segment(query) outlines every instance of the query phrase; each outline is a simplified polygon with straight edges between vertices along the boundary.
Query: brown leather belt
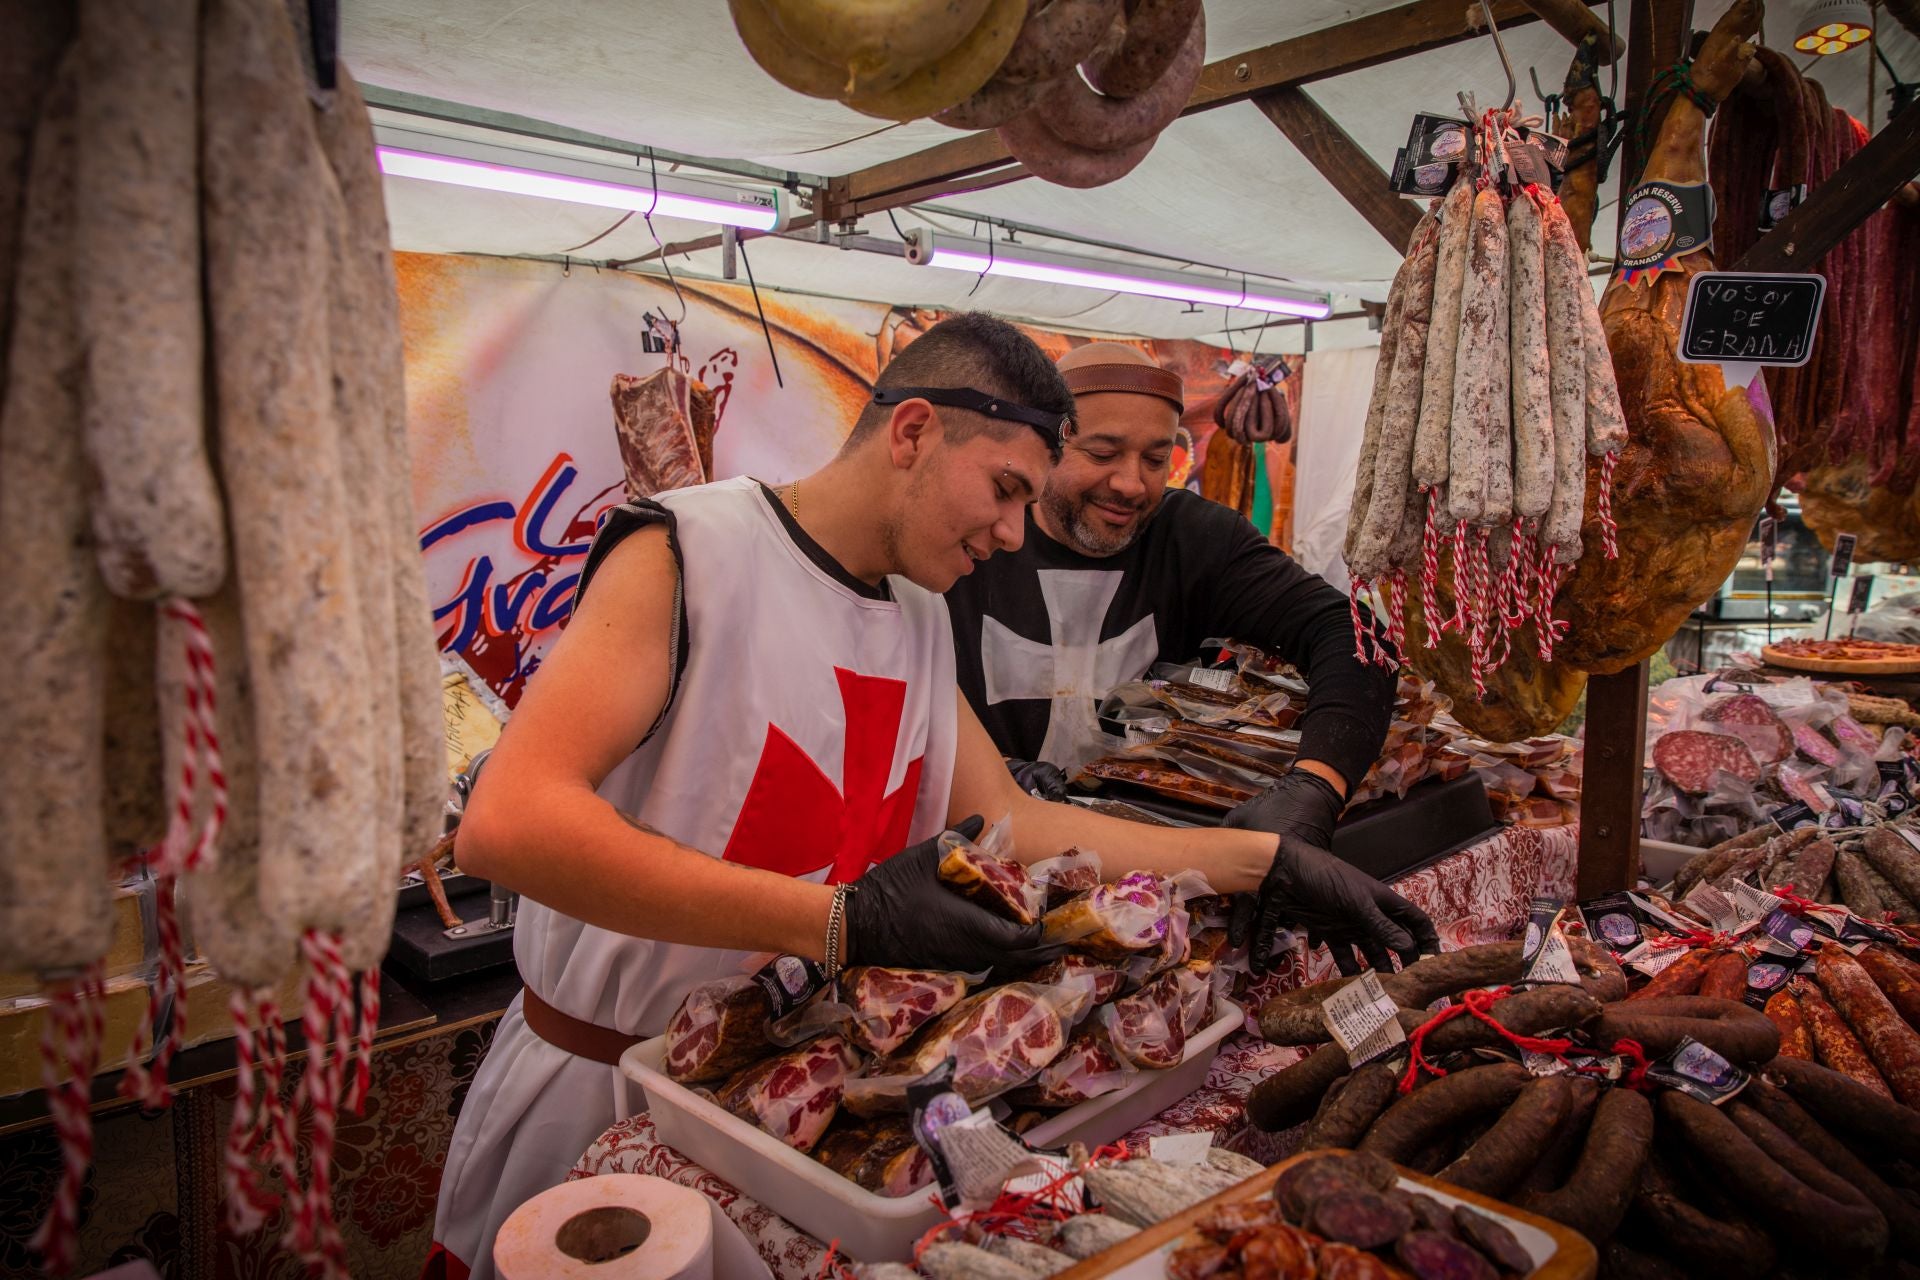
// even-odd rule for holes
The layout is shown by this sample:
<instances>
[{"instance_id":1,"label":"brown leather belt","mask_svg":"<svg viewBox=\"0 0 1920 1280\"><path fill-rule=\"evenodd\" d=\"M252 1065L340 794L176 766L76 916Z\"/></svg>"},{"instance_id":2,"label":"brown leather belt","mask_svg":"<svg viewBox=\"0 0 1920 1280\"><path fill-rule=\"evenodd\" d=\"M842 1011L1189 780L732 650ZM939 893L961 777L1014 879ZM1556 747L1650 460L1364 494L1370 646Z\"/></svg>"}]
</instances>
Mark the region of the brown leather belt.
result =
<instances>
[{"instance_id":1,"label":"brown leather belt","mask_svg":"<svg viewBox=\"0 0 1920 1280\"><path fill-rule=\"evenodd\" d=\"M524 1018L528 1027L543 1041L570 1054L615 1067L626 1050L641 1041L642 1037L631 1035L576 1018L555 1008L542 999L530 986L524 986L522 993Z\"/></svg>"}]
</instances>

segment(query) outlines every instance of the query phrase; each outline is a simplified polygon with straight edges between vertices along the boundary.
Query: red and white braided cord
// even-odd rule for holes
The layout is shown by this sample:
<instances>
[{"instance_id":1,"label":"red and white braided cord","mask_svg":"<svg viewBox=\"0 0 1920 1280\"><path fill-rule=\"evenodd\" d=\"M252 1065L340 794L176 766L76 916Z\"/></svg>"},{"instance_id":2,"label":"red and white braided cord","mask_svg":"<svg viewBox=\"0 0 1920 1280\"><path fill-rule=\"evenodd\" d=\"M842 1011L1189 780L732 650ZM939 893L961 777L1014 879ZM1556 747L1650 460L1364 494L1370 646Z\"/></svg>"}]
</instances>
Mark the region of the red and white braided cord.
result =
<instances>
[{"instance_id":1,"label":"red and white braided cord","mask_svg":"<svg viewBox=\"0 0 1920 1280\"><path fill-rule=\"evenodd\" d=\"M1599 489L1597 500L1597 514L1601 532L1605 557L1610 561L1618 557L1617 528L1612 512L1612 490L1615 471L1620 453L1616 450L1602 455Z\"/></svg>"},{"instance_id":2,"label":"red and white braided cord","mask_svg":"<svg viewBox=\"0 0 1920 1280\"><path fill-rule=\"evenodd\" d=\"M42 1081L62 1158L60 1174L46 1216L30 1241L49 1275L67 1274L76 1263L80 1203L92 1159L91 1082L98 1065L104 1029L104 982L101 963L95 962L77 977L51 983L40 1041Z\"/></svg>"},{"instance_id":3,"label":"red and white braided cord","mask_svg":"<svg viewBox=\"0 0 1920 1280\"><path fill-rule=\"evenodd\" d=\"M1439 541L1438 514L1441 492L1439 486L1428 489L1427 510L1423 529L1421 581L1425 647L1430 649L1438 646L1441 627L1437 605L1437 594L1439 578Z\"/></svg>"},{"instance_id":4,"label":"red and white braided cord","mask_svg":"<svg viewBox=\"0 0 1920 1280\"><path fill-rule=\"evenodd\" d=\"M1362 665L1372 661L1367 651L1367 644L1370 637L1370 630L1363 619L1360 604L1361 597L1369 588L1368 580L1355 578L1350 584L1349 595L1350 622L1355 638L1355 657Z\"/></svg>"},{"instance_id":5,"label":"red and white braided cord","mask_svg":"<svg viewBox=\"0 0 1920 1280\"><path fill-rule=\"evenodd\" d=\"M256 1036L265 1032L261 1016L263 992L235 989L230 998L229 1007L236 1032L236 1101L222 1155L226 1216L229 1229L237 1237L256 1231L279 1201L263 1184L253 1156L263 1134L271 1138L274 1108L261 1094Z\"/></svg>"},{"instance_id":6,"label":"red and white braided cord","mask_svg":"<svg viewBox=\"0 0 1920 1280\"><path fill-rule=\"evenodd\" d=\"M375 965L360 974L360 993L358 1013L358 1028L354 1050L354 1074L345 1104L357 1115L362 1114L370 1083L372 1050L380 1014L380 971Z\"/></svg>"},{"instance_id":7,"label":"red and white braided cord","mask_svg":"<svg viewBox=\"0 0 1920 1280\"><path fill-rule=\"evenodd\" d=\"M1490 632L1494 613L1487 531L1483 528L1476 528L1473 533L1471 551L1471 596L1469 648L1472 654L1472 676L1477 695L1485 695L1484 679L1490 648Z\"/></svg>"},{"instance_id":8,"label":"red and white braided cord","mask_svg":"<svg viewBox=\"0 0 1920 1280\"><path fill-rule=\"evenodd\" d=\"M1553 547L1542 541L1538 547L1533 569L1535 596L1533 609L1536 625L1536 643L1538 656L1544 663L1552 660L1555 636L1552 615L1556 586L1556 568Z\"/></svg>"},{"instance_id":9,"label":"red and white braided cord","mask_svg":"<svg viewBox=\"0 0 1920 1280\"><path fill-rule=\"evenodd\" d=\"M308 1049L308 1060L297 1097L306 1100L310 1115L308 1179L304 1190L290 1177L288 1194L295 1208L286 1244L328 1278L346 1276L344 1244L333 1213L331 1181L344 1062L343 1045L351 1039L351 980L341 955L341 936L308 928L300 940L307 965L303 1027ZM290 1157L285 1171L294 1175Z\"/></svg>"},{"instance_id":10,"label":"red and white braided cord","mask_svg":"<svg viewBox=\"0 0 1920 1280\"><path fill-rule=\"evenodd\" d=\"M1471 589L1472 583L1468 523L1460 519L1455 525L1453 540L1453 578L1455 605L1453 616L1444 624L1444 629L1467 635L1470 631L1472 610Z\"/></svg>"},{"instance_id":11,"label":"red and white braided cord","mask_svg":"<svg viewBox=\"0 0 1920 1280\"><path fill-rule=\"evenodd\" d=\"M1396 567L1384 590L1389 638L1396 652L1404 656L1406 650L1405 639L1405 601L1407 589L1407 578L1404 568Z\"/></svg>"}]
</instances>

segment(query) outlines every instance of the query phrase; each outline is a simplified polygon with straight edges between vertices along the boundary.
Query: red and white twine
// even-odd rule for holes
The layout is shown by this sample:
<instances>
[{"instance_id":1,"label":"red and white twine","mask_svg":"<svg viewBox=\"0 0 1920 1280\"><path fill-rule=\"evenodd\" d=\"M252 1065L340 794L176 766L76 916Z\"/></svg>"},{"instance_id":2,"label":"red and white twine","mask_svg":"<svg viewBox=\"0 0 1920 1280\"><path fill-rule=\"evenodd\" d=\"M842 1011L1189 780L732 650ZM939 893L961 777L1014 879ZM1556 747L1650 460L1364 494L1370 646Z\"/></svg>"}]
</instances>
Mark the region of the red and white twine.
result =
<instances>
[{"instance_id":1,"label":"red and white twine","mask_svg":"<svg viewBox=\"0 0 1920 1280\"><path fill-rule=\"evenodd\" d=\"M1617 537L1617 528L1612 512L1612 490L1615 471L1620 453L1616 450L1602 456L1597 507L1597 514L1602 536L1605 557L1610 561L1618 558Z\"/></svg>"},{"instance_id":2,"label":"red and white twine","mask_svg":"<svg viewBox=\"0 0 1920 1280\"><path fill-rule=\"evenodd\" d=\"M1423 529L1421 578L1422 590L1422 607L1425 637L1425 647L1430 649L1438 646L1441 627L1437 604L1437 593L1439 577L1439 525L1438 514L1442 491L1436 486L1428 490L1427 510Z\"/></svg>"},{"instance_id":3,"label":"red and white twine","mask_svg":"<svg viewBox=\"0 0 1920 1280\"><path fill-rule=\"evenodd\" d=\"M92 1160L91 1081L98 1066L104 1027L104 979L99 961L79 975L51 982L40 1042L42 1080L62 1157L61 1169L47 1214L30 1242L50 1275L69 1273L76 1263L80 1201Z\"/></svg>"}]
</instances>

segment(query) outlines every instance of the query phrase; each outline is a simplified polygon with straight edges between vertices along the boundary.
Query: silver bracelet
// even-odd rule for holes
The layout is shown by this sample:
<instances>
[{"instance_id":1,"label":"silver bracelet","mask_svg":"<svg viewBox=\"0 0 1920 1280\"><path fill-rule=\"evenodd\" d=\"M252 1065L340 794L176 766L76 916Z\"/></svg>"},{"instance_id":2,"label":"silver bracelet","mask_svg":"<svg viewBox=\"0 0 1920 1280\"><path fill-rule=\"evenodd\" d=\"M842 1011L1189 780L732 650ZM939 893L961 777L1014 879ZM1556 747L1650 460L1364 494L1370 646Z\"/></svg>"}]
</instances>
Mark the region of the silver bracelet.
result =
<instances>
[{"instance_id":1,"label":"silver bracelet","mask_svg":"<svg viewBox=\"0 0 1920 1280\"><path fill-rule=\"evenodd\" d=\"M855 887L850 882L836 886L828 918L824 960L826 978L830 982L836 979L843 968L847 950L845 920L847 899Z\"/></svg>"}]
</instances>

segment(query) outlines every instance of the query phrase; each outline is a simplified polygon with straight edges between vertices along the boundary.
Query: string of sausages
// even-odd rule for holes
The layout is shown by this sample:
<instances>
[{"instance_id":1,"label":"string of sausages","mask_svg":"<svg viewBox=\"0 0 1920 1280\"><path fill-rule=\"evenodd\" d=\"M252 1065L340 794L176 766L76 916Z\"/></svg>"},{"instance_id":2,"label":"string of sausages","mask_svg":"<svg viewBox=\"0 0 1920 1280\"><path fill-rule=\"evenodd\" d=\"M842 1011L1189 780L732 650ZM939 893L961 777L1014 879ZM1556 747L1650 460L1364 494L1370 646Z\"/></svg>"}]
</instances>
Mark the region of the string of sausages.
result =
<instances>
[{"instance_id":1,"label":"string of sausages","mask_svg":"<svg viewBox=\"0 0 1920 1280\"><path fill-rule=\"evenodd\" d=\"M1347 559L1356 595L1382 590L1388 616L1406 618L1405 596L1417 583L1426 649L1452 632L1467 648L1476 692L1515 653L1517 632L1531 625L1537 656L1548 662L1566 624L1553 618L1554 597L1584 550L1589 457L1601 460L1593 519L1603 555L1618 555L1609 489L1626 432L1611 360L1581 253L1566 214L1550 190L1515 180L1509 152L1523 122L1508 108L1481 113L1473 131L1475 161L1421 220L1390 290L1348 530Z\"/></svg>"}]
</instances>

